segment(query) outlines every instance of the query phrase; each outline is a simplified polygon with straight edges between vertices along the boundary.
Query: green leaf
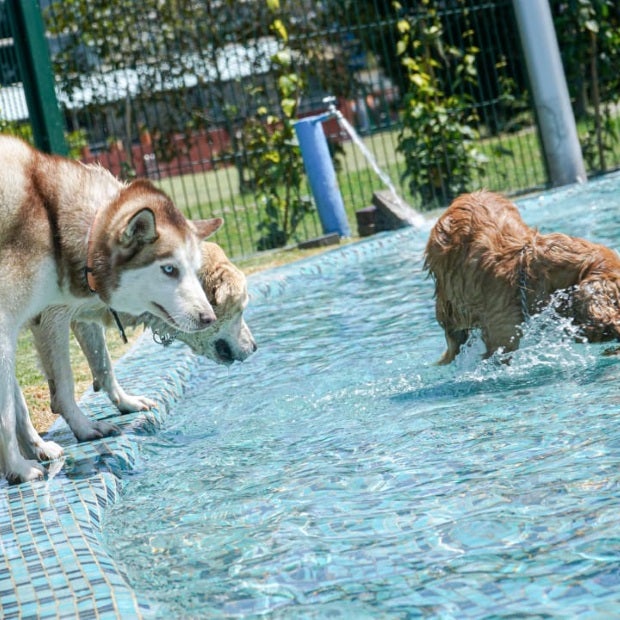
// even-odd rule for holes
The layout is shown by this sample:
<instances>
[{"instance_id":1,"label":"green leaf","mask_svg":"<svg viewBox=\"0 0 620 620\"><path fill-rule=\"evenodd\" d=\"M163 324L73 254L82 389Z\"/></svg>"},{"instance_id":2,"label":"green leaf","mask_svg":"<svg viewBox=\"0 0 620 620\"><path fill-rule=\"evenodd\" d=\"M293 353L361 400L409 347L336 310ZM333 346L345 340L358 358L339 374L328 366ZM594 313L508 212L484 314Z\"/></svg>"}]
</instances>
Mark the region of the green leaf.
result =
<instances>
[{"instance_id":1,"label":"green leaf","mask_svg":"<svg viewBox=\"0 0 620 620\"><path fill-rule=\"evenodd\" d=\"M286 49L282 49L275 53L272 57L273 62L283 67L288 67L291 63L291 54L290 50Z\"/></svg>"},{"instance_id":2,"label":"green leaf","mask_svg":"<svg viewBox=\"0 0 620 620\"><path fill-rule=\"evenodd\" d=\"M281 106L284 113L290 119L295 113L297 103L295 99L286 98L281 101Z\"/></svg>"},{"instance_id":3,"label":"green leaf","mask_svg":"<svg viewBox=\"0 0 620 620\"><path fill-rule=\"evenodd\" d=\"M599 31L599 25L595 20L589 19L591 20L587 20L584 24L584 27L589 31L594 33L598 33Z\"/></svg>"},{"instance_id":4,"label":"green leaf","mask_svg":"<svg viewBox=\"0 0 620 620\"><path fill-rule=\"evenodd\" d=\"M407 43L406 41L401 39L397 42L396 51L397 55L401 55L404 54L407 49Z\"/></svg>"},{"instance_id":5,"label":"green leaf","mask_svg":"<svg viewBox=\"0 0 620 620\"><path fill-rule=\"evenodd\" d=\"M289 97L293 94L297 92L299 83L298 77L294 74L286 74L288 75L283 75L278 78L278 86L280 93L283 97Z\"/></svg>"},{"instance_id":6,"label":"green leaf","mask_svg":"<svg viewBox=\"0 0 620 620\"><path fill-rule=\"evenodd\" d=\"M288 40L288 33L284 24L281 19L276 19L271 25L271 29L279 36L281 40L286 41Z\"/></svg>"},{"instance_id":7,"label":"green leaf","mask_svg":"<svg viewBox=\"0 0 620 620\"><path fill-rule=\"evenodd\" d=\"M397 29L400 34L404 34L410 31L411 27L411 25L408 20L402 19L397 22Z\"/></svg>"}]
</instances>

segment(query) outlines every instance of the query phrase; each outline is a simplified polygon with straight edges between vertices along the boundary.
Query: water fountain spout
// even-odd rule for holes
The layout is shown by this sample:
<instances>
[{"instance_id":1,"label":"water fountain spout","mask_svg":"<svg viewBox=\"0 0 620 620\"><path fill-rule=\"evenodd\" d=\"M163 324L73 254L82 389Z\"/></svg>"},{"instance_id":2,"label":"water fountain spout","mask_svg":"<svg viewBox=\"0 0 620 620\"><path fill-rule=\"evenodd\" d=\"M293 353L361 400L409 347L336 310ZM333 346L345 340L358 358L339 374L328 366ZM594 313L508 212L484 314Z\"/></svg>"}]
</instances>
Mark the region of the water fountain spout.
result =
<instances>
[{"instance_id":1,"label":"water fountain spout","mask_svg":"<svg viewBox=\"0 0 620 620\"><path fill-rule=\"evenodd\" d=\"M427 227L425 218L414 210L402 199L390 177L379 165L375 157L352 124L347 119L336 106L336 98L332 96L324 97L323 102L327 105L326 118L336 118L341 130L345 132L360 151L376 174L386 187L388 192L376 192L373 196L373 202L390 211L393 219L418 228L423 228Z\"/></svg>"},{"instance_id":2,"label":"water fountain spout","mask_svg":"<svg viewBox=\"0 0 620 620\"><path fill-rule=\"evenodd\" d=\"M336 104L337 100L335 96L331 95L325 97L322 99L323 103L327 105L327 111L330 115L330 117L342 117L342 115Z\"/></svg>"}]
</instances>

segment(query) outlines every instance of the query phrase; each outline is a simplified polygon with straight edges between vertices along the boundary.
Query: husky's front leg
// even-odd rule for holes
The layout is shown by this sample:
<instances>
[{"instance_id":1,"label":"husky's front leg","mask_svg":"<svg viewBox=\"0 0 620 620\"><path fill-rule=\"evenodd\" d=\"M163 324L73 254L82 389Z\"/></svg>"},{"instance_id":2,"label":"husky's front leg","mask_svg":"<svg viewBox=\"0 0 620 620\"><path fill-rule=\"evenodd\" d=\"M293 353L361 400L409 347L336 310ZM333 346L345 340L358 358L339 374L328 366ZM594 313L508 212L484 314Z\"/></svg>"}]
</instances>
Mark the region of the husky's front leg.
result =
<instances>
[{"instance_id":1,"label":"husky's front leg","mask_svg":"<svg viewBox=\"0 0 620 620\"><path fill-rule=\"evenodd\" d=\"M0 349L2 353L0 357L0 470L10 482L23 482L43 477L45 471L35 460L27 460L21 452L18 440L18 423L17 416L25 413L16 407L15 396L17 392L21 395L15 376L15 356L17 335L0 322Z\"/></svg>"},{"instance_id":2,"label":"husky's front leg","mask_svg":"<svg viewBox=\"0 0 620 620\"><path fill-rule=\"evenodd\" d=\"M74 383L70 360L69 339L70 317L69 310L63 307L53 307L43 312L31 325L34 341L49 385L52 411L61 414L71 429L78 441L86 441L120 433L120 429L115 425L102 421L92 420L83 413L76 403L74 393Z\"/></svg>"},{"instance_id":3,"label":"husky's front leg","mask_svg":"<svg viewBox=\"0 0 620 620\"><path fill-rule=\"evenodd\" d=\"M93 377L95 388L99 389L103 388L110 399L122 413L148 410L156 406L156 402L145 397L131 395L125 392L117 381L107 347L103 327L99 324L84 322L73 322L71 326L74 334L80 345L88 361Z\"/></svg>"},{"instance_id":4,"label":"husky's front leg","mask_svg":"<svg viewBox=\"0 0 620 620\"><path fill-rule=\"evenodd\" d=\"M42 461L50 461L59 459L63 454L63 449L57 443L50 441L44 441L38 433L32 424L26 403L22 392L16 380L14 381L14 398L16 414L16 427L18 440L21 451L24 456Z\"/></svg>"}]
</instances>

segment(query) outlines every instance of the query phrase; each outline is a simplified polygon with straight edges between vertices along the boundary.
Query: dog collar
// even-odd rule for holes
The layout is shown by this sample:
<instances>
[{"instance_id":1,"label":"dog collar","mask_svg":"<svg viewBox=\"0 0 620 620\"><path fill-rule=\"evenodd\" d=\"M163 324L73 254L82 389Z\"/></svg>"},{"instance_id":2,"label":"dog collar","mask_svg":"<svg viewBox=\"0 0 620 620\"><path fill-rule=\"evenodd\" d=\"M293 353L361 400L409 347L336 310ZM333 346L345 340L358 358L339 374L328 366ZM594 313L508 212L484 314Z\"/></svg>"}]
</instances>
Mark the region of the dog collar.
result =
<instances>
[{"instance_id":1,"label":"dog collar","mask_svg":"<svg viewBox=\"0 0 620 620\"><path fill-rule=\"evenodd\" d=\"M87 241L86 264L84 268L84 274L87 286L90 292L97 295L96 282L93 269L90 265L91 252L92 246L92 233L97 221L100 210L98 209L91 225L89 228L87 236ZM127 344L128 340L124 328L117 312L113 309L109 307L108 309L113 317L120 334L123 343Z\"/></svg>"}]
</instances>

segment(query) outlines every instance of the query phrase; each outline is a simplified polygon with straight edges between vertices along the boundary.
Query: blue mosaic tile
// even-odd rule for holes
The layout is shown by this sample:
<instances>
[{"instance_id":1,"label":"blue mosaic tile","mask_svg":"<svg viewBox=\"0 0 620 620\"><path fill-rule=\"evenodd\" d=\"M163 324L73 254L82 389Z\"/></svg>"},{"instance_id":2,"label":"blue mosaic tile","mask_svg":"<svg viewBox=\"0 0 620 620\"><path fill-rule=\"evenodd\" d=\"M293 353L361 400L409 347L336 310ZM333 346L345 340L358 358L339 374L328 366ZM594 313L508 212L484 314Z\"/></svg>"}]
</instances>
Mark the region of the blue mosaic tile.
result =
<instances>
[{"instance_id":1,"label":"blue mosaic tile","mask_svg":"<svg viewBox=\"0 0 620 620\"><path fill-rule=\"evenodd\" d=\"M121 416L104 395L89 391L79 404L88 415L112 421L123 429L121 436L78 444L63 420L59 420L47 436L65 447L65 457L60 469L44 481L13 486L0 483L0 617L6 620L30 618L38 620L65 618L96 619L141 618L153 615L148 601L139 601L101 544L100 531L104 509L118 499L123 475L133 470L139 458L139 437L154 432L163 422L171 405L183 395L187 381L196 366L197 359L184 345L172 345L164 350L145 335L117 366L118 379L129 392L146 394L159 403L154 410ZM144 372L144 359L149 359L148 377Z\"/></svg>"}]
</instances>

